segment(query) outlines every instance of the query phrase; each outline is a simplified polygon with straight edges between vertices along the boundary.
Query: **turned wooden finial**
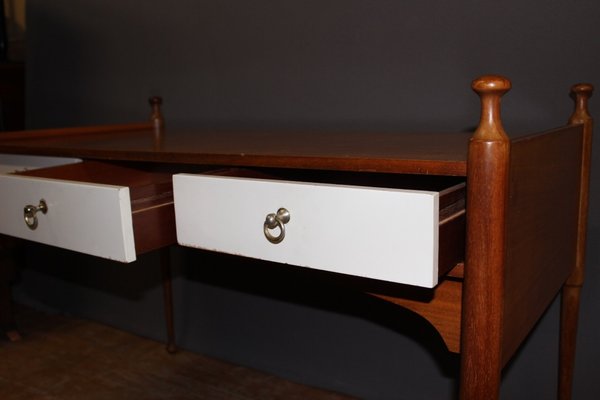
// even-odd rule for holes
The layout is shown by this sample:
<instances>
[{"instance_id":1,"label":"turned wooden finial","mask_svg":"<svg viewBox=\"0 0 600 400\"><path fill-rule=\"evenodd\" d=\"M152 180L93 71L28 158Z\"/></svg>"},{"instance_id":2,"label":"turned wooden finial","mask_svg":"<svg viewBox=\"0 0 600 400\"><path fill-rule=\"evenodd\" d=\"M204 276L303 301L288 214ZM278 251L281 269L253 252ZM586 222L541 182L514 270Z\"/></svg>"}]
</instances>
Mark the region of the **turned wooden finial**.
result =
<instances>
[{"instance_id":1,"label":"turned wooden finial","mask_svg":"<svg viewBox=\"0 0 600 400\"><path fill-rule=\"evenodd\" d=\"M164 128L164 118L161 109L162 102L162 98L158 96L154 96L149 98L149 103L151 107L151 112L150 119L154 126L156 133L159 134L163 132Z\"/></svg>"},{"instance_id":2,"label":"turned wooden finial","mask_svg":"<svg viewBox=\"0 0 600 400\"><path fill-rule=\"evenodd\" d=\"M475 79L472 83L472 88L479 96L481 100L481 117L479 125L473 137L474 139L495 140L501 139L503 140L507 137L502 125L500 113L500 106L501 98L511 87L511 83L507 78L496 75L486 75Z\"/></svg>"},{"instance_id":3,"label":"turned wooden finial","mask_svg":"<svg viewBox=\"0 0 600 400\"><path fill-rule=\"evenodd\" d=\"M571 97L574 99L575 105L574 111L569 120L570 124L584 123L588 121L592 118L588 110L588 102L593 93L593 85L586 83L580 83L572 86L571 91Z\"/></svg>"}]
</instances>

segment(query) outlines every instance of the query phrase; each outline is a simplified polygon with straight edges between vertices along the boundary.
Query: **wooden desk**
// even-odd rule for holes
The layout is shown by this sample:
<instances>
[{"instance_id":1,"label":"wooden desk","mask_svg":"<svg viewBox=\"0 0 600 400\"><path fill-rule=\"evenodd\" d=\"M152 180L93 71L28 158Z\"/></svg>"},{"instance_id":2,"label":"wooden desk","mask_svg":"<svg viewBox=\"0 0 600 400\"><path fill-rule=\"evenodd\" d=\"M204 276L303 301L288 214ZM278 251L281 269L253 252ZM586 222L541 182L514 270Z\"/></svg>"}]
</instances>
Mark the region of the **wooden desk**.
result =
<instances>
[{"instance_id":1,"label":"wooden desk","mask_svg":"<svg viewBox=\"0 0 600 400\"><path fill-rule=\"evenodd\" d=\"M500 117L500 98L511 86L504 77L486 76L473 81L473 88L482 99L482 117L475 133L410 133L284 132L173 132L166 130L155 99L150 124L60 129L5 134L0 140L0 153L81 158L85 162L71 166L36 170L3 178L0 183L28 180L34 189L59 178L79 182L88 178L97 184L115 183L131 190L124 203L131 203L131 209L119 203L128 248L122 261L130 261L138 253L174 243L173 224L180 243L198 247L227 231L210 225L208 238L195 239L195 234L206 228L190 226L188 209L181 202L190 195L199 210L223 190L219 184L198 197L183 185L198 176L229 183L223 196L242 198L228 209L215 209L224 225L243 230L234 216L243 216L236 208L253 203L255 183L271 182L277 193L287 193L282 187L302 190L302 199L313 197L312 187L351 191L343 193L392 193L399 209L408 195L430 193L433 205L430 209L434 259L409 265L385 266L388 260L371 253L371 262L347 268L334 257L322 265L312 246L294 252L313 257L308 267L330 270L343 280L346 275L360 275L364 291L420 314L436 327L450 351L461 353L460 399L497 399L502 370L557 293L562 290L559 399L570 399L579 297L583 276L592 121L586 106L592 91L591 84L574 85L575 109L566 127L510 138L503 130ZM315 225L303 225L297 209L290 209L290 223L270 208L272 215L259 214L256 230L269 259L287 263L289 257L272 249L285 248L302 236L295 227L310 231ZM16 203L15 210L0 215L0 230L15 236L36 241L37 230L24 228L22 203ZM30 198L41 229L61 205L48 204L47 217L35 190ZM236 252L239 239L223 241L211 249L256 257L254 245ZM412 275L394 275L395 270L424 268L433 275L429 284L412 281ZM374 212L372 218L362 218L363 225L397 225L396 216ZM335 224L341 218L361 215L370 209L358 206L343 215L327 215L324 222ZM426 299L412 297L408 284L428 286ZM62 237L49 237L50 243L77 250L78 244L62 244ZM269 234L276 237L288 229L281 245L267 242ZM243 198L236 191L238 181L251 186ZM381 277L368 275L379 270L391 283L380 285ZM438 218L449 203L452 211L446 219ZM174 197L170 181L163 178L175 174ZM112 248L98 255L113 258ZM20 228L12 228L13 213ZM467 223L444 224L447 220L463 221ZM461 183L466 183L466 191L459 190Z\"/></svg>"}]
</instances>

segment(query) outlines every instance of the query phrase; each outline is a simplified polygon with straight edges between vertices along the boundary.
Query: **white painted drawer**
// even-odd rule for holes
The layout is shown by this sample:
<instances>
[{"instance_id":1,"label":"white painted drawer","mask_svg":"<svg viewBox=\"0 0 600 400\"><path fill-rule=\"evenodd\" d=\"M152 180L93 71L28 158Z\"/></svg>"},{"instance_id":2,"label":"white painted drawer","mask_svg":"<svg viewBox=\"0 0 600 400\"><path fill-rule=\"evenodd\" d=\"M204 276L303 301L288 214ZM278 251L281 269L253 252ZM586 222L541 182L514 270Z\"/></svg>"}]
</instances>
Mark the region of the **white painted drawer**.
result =
<instances>
[{"instance_id":1,"label":"white painted drawer","mask_svg":"<svg viewBox=\"0 0 600 400\"><path fill-rule=\"evenodd\" d=\"M81 163L10 174L0 175L0 190L3 199L0 211L0 232L12 236L122 262L134 262L138 253L175 242L171 176L118 165L96 162ZM24 209L27 205L38 206L42 199L47 205L47 212L36 212L37 225L34 230L25 222Z\"/></svg>"},{"instance_id":2,"label":"white painted drawer","mask_svg":"<svg viewBox=\"0 0 600 400\"><path fill-rule=\"evenodd\" d=\"M9 154L0 154L0 174L5 173L10 173L18 171L23 171L48 167L82 162L80 159L72 158L53 157Z\"/></svg>"},{"instance_id":3,"label":"white painted drawer","mask_svg":"<svg viewBox=\"0 0 600 400\"><path fill-rule=\"evenodd\" d=\"M299 182L220 176L179 174L174 176L174 190L177 238L181 245L357 276L426 287L435 287L439 276L440 192L431 191ZM264 228L265 217L282 207L290 212L290 221L284 225L285 237L279 244L273 244L266 239ZM461 204L443 223L455 221L454 236L459 248L465 237L461 227L464 226L464 195ZM459 257L463 249L449 247L455 256L443 257L444 263L453 265L460 260L454 259L450 261L445 259ZM267 232L277 236L281 230L276 228Z\"/></svg>"}]
</instances>

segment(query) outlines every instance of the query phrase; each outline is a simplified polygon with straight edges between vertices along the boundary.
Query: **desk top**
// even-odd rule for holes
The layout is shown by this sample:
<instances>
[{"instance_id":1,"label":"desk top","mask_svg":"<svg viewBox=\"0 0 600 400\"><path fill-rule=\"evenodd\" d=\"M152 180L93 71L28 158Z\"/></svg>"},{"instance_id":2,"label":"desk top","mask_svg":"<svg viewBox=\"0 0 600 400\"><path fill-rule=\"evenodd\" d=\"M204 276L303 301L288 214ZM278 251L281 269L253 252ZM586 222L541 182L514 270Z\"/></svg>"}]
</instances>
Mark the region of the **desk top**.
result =
<instances>
[{"instance_id":1,"label":"desk top","mask_svg":"<svg viewBox=\"0 0 600 400\"><path fill-rule=\"evenodd\" d=\"M468 142L472 133L317 132L286 131L282 132L249 131L241 132L219 131L171 131L167 129L159 136L147 123L115 126L104 126L13 132L0 135L0 152L115 160L186 164L256 167L315 169L396 173L465 176Z\"/></svg>"}]
</instances>

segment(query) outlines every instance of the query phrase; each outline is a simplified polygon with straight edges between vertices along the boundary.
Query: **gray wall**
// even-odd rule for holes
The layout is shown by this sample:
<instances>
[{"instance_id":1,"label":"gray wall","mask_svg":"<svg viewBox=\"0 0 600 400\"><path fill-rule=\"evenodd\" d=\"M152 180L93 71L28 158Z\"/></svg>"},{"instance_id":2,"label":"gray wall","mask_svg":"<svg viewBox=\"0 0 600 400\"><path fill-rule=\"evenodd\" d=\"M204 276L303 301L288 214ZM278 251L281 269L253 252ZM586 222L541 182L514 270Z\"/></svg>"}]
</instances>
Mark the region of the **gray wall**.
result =
<instances>
[{"instance_id":1,"label":"gray wall","mask_svg":"<svg viewBox=\"0 0 600 400\"><path fill-rule=\"evenodd\" d=\"M145 120L148 95L163 95L168 126L189 125L206 127L428 130L464 130L478 122L479 103L469 86L472 79L484 73L499 73L512 78L513 90L505 96L503 114L508 132L519 126L549 127L564 124L573 107L567 93L571 84L582 81L600 84L600 1L369 1L353 0L309 1L176 0L172 1L28 0L27 124L30 128ZM254 262L249 266L233 258L173 248L177 340L182 347L271 372L301 382L337 390L368 399L451 399L455 390L456 358L437 355L441 343L430 328L400 311L341 290L314 283L293 269ZM164 339L159 271L156 254L146 255L132 265L115 264L59 250L30 245L16 295L20 301L97 320L152 338ZM599 210L599 146L596 140L592 190L587 283L584 289L575 380L575 399L589 399L599 392L600 326L596 311L600 309ZM551 399L556 385L558 306L556 300L505 373L501 397L508 399ZM600 121L600 100L593 97L591 111Z\"/></svg>"}]
</instances>

